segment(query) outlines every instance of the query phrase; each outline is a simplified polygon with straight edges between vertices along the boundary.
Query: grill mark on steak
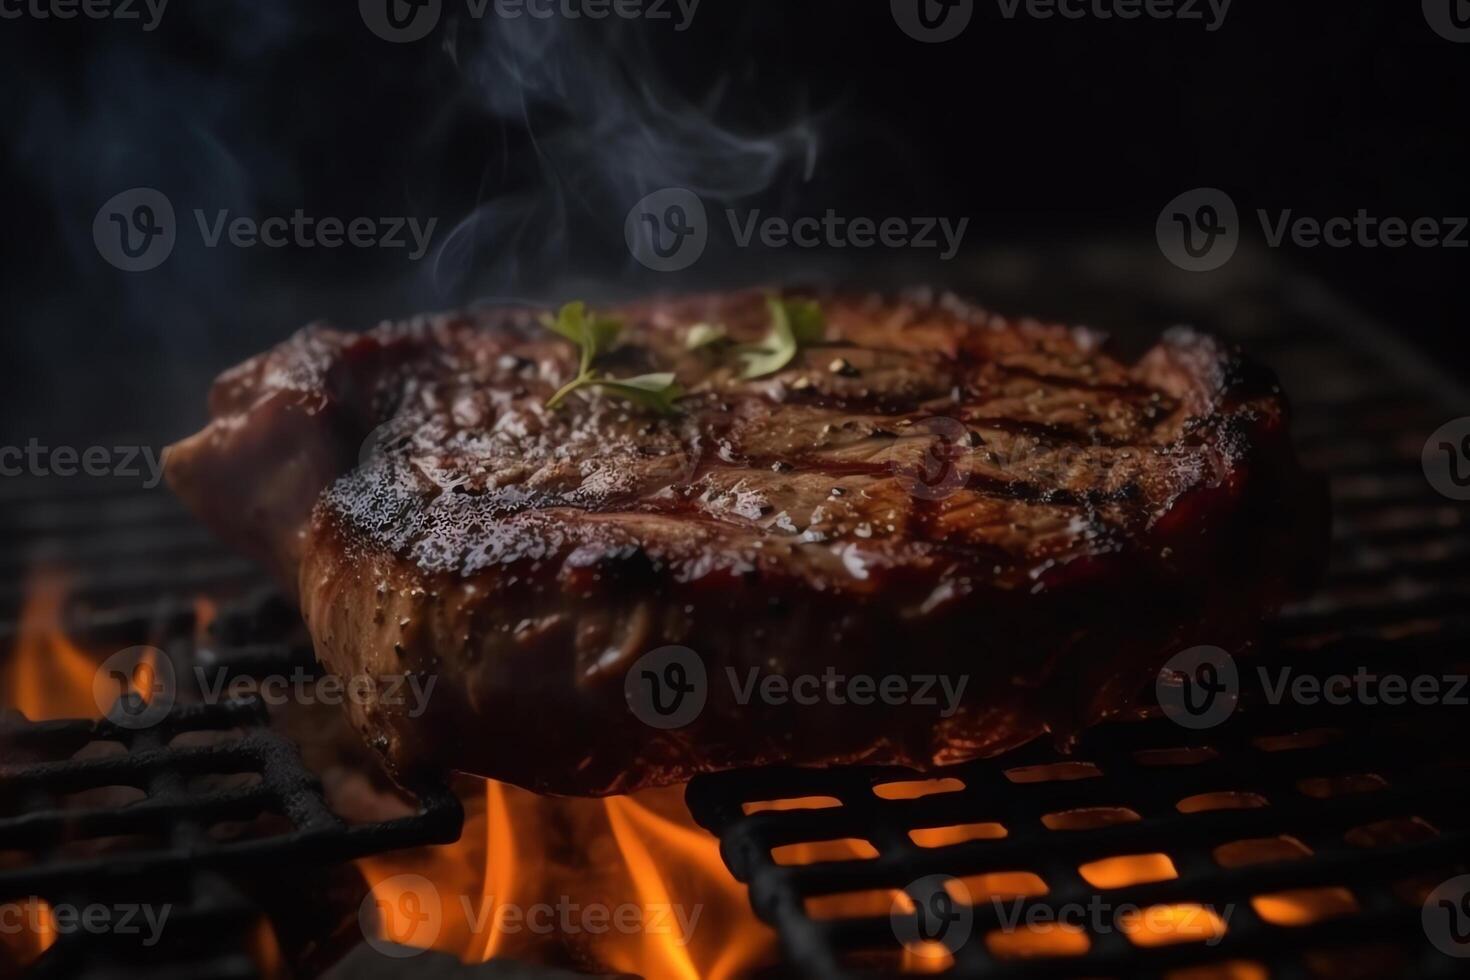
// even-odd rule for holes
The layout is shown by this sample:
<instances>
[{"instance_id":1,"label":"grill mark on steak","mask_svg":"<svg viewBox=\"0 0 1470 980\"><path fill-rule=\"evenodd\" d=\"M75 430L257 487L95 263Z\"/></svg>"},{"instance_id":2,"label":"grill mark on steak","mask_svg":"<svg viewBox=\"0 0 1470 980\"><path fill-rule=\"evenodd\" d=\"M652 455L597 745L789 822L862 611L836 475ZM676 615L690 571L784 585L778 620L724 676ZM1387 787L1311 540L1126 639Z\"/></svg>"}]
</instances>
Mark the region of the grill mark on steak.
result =
<instances>
[{"instance_id":1,"label":"grill mark on steak","mask_svg":"<svg viewBox=\"0 0 1470 980\"><path fill-rule=\"evenodd\" d=\"M726 361L683 345L691 324L722 323L735 343L759 342L767 329L764 297L746 292L627 306L624 338L605 363L619 372L672 370L689 393L677 418L653 418L599 390L575 394L555 413L543 402L576 372L576 352L521 309L479 310L383 325L361 336L317 326L222 376L210 398L216 421L169 454L169 482L219 532L268 562L299 595L319 656L339 674L416 672L441 678L428 714L415 719L387 703L350 704L353 720L398 772L457 768L552 792L597 795L685 779L696 771L772 762L932 765L1005 750L1049 730L1064 739L1080 726L1129 709L1139 681L1172 653L1196 642L1233 646L1300 581L1323 550L1321 510L1290 452L1284 402L1269 376L1204 336L1174 331L1135 365L1113 360L1090 331L999 319L951 298L822 296L827 336L774 376L742 382ZM731 671L945 674L970 678L966 703L947 719L912 705L841 716L833 706L738 705L714 687L706 711L685 730L654 731L628 713L621 679L640 654L668 643L696 648L713 678ZM947 492L910 492L902 480L942 457L964 469ZM360 439L394 417L404 429L359 461Z\"/></svg>"}]
</instances>

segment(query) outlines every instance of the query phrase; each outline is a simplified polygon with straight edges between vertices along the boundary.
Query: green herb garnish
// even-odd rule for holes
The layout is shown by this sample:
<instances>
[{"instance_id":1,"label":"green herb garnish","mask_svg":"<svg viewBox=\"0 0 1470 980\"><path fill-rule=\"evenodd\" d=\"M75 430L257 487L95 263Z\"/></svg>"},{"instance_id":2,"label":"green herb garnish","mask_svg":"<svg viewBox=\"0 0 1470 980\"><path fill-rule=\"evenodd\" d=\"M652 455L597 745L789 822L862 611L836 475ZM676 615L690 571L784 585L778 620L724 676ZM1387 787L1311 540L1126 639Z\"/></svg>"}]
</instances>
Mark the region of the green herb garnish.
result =
<instances>
[{"instance_id":1,"label":"green herb garnish","mask_svg":"<svg viewBox=\"0 0 1470 980\"><path fill-rule=\"evenodd\" d=\"M619 397L661 414L670 415L678 413L674 401L683 394L675 380L675 376L671 371L621 379L605 378L594 380L588 383Z\"/></svg>"},{"instance_id":2,"label":"green herb garnish","mask_svg":"<svg viewBox=\"0 0 1470 980\"><path fill-rule=\"evenodd\" d=\"M615 342L622 329L622 321L611 317L600 317L589 313L584 302L578 301L563 305L555 318L543 316L541 321L544 326L580 347L580 360L579 377L589 375L595 358L610 348Z\"/></svg>"},{"instance_id":3,"label":"green herb garnish","mask_svg":"<svg viewBox=\"0 0 1470 980\"><path fill-rule=\"evenodd\" d=\"M685 339L685 346L687 350L693 351L719 343L728 339L726 328L722 325L713 325L706 323L700 323L691 327Z\"/></svg>"},{"instance_id":4,"label":"green herb garnish","mask_svg":"<svg viewBox=\"0 0 1470 980\"><path fill-rule=\"evenodd\" d=\"M748 380L770 375L786 367L794 358L800 346L818 342L824 337L825 319L818 302L806 300L785 300L772 296L767 299L771 315L771 325L767 336L759 343L742 347L738 353L742 364L741 378Z\"/></svg>"},{"instance_id":5,"label":"green herb garnish","mask_svg":"<svg viewBox=\"0 0 1470 980\"><path fill-rule=\"evenodd\" d=\"M674 414L676 409L673 403L682 393L672 373L656 373L631 378L619 379L597 372L594 367L596 358L613 346L622 329L622 322L615 318L598 316L589 312L583 302L573 302L563 306L554 319L548 316L541 319L544 326L580 347L578 375L556 392L546 403L546 408L554 410L573 392L583 388L596 387L661 414Z\"/></svg>"}]
</instances>

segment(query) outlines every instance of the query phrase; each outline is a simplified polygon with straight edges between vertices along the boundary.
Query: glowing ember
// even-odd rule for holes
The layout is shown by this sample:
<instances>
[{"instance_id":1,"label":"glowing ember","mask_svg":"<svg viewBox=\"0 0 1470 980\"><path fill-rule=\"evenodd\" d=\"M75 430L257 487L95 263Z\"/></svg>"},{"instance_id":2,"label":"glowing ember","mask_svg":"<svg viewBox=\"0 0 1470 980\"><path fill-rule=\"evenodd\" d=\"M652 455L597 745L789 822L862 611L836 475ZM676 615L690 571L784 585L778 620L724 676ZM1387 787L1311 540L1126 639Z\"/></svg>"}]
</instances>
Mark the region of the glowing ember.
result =
<instances>
[{"instance_id":1,"label":"glowing ember","mask_svg":"<svg viewBox=\"0 0 1470 980\"><path fill-rule=\"evenodd\" d=\"M689 819L680 787L603 800L545 798L492 781L466 780L466 829L456 845L371 857L358 863L372 891L365 906L370 934L451 953L470 963L504 957L546 964L637 974L650 979L713 980L743 975L774 958L774 934L753 917L742 886L733 879L719 858L718 842Z\"/></svg>"}]
</instances>

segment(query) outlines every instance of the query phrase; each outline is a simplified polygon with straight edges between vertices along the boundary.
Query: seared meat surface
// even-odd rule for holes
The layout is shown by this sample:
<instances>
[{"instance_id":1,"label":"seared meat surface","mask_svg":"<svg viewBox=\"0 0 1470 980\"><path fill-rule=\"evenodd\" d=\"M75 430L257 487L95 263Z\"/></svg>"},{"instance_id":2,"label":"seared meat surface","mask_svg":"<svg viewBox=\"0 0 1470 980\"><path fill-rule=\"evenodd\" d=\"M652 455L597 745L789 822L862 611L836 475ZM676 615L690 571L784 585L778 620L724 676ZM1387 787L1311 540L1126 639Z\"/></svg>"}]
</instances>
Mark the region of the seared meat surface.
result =
<instances>
[{"instance_id":1,"label":"seared meat surface","mask_svg":"<svg viewBox=\"0 0 1470 980\"><path fill-rule=\"evenodd\" d=\"M1238 647L1322 557L1325 517L1316 483L1299 473L1289 443L1285 402L1269 374L1200 334L1174 330L1135 365L1110 358L1094 332L995 317L949 298L822 296L823 336L773 375L745 381L729 352L685 345L695 324L722 324L733 343L761 341L770 320L764 296L742 292L624 307L621 339L599 363L617 377L672 370L686 393L675 416L655 415L600 388L575 392L553 411L545 401L578 372L577 347L539 325L535 311L490 309L385 324L360 336L317 325L220 377L211 396L212 424L170 453L170 483L220 533L268 563L298 594L320 658L339 674L436 678L426 709L382 697L349 706L355 723L398 773L459 768L547 792L597 796L682 780L699 771L753 764L897 763L922 767L1002 751L1049 731L1062 739L1105 716L1133 710L1133 698L1168 656L1197 643ZM707 704L681 728L652 727L625 701L625 678L642 655L670 644L690 648L705 668ZM964 692L958 703L856 703L830 695L834 677L943 677ZM749 694L748 680L824 675L815 704Z\"/></svg>"}]
</instances>

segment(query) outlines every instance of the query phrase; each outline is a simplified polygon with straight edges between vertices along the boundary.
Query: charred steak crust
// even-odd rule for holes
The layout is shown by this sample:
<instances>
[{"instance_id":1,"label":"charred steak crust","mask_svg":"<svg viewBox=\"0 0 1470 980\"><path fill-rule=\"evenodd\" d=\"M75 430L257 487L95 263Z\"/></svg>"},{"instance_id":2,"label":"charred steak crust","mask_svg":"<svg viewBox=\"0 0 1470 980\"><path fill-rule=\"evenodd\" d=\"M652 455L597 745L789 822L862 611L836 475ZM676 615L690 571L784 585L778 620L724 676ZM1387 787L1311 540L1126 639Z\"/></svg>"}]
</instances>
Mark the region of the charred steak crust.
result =
<instances>
[{"instance_id":1,"label":"charred steak crust","mask_svg":"<svg viewBox=\"0 0 1470 980\"><path fill-rule=\"evenodd\" d=\"M1133 698L1168 656L1197 642L1240 647L1261 619L1310 579L1325 550L1326 509L1319 484L1299 471L1288 438L1286 402L1270 374L1205 335L1175 329L1134 365L1113 360L1096 332L996 317L949 297L821 295L826 336L773 376L744 382L716 352L685 349L691 325L720 322L735 341L759 341L768 323L763 295L740 292L624 307L625 333L605 362L615 375L674 370L688 393L676 418L653 417L600 390L574 396L553 413L543 403L577 371L575 349L537 325L534 310L489 309L388 323L359 336L316 325L221 377L210 399L214 422L170 454L170 483L213 526L295 583L320 658L338 674L436 678L425 711L411 699L379 697L349 707L354 721L399 774L457 768L552 793L600 795L686 779L697 772L742 765L859 762L924 766L1000 752L1049 731L1064 740L1086 724L1134 709ZM952 714L933 704L779 704L737 697L751 676L831 674L966 679L963 699ZM696 719L675 731L645 726L624 703L624 676L641 654L674 643L696 650L707 671L708 702Z\"/></svg>"}]
</instances>

